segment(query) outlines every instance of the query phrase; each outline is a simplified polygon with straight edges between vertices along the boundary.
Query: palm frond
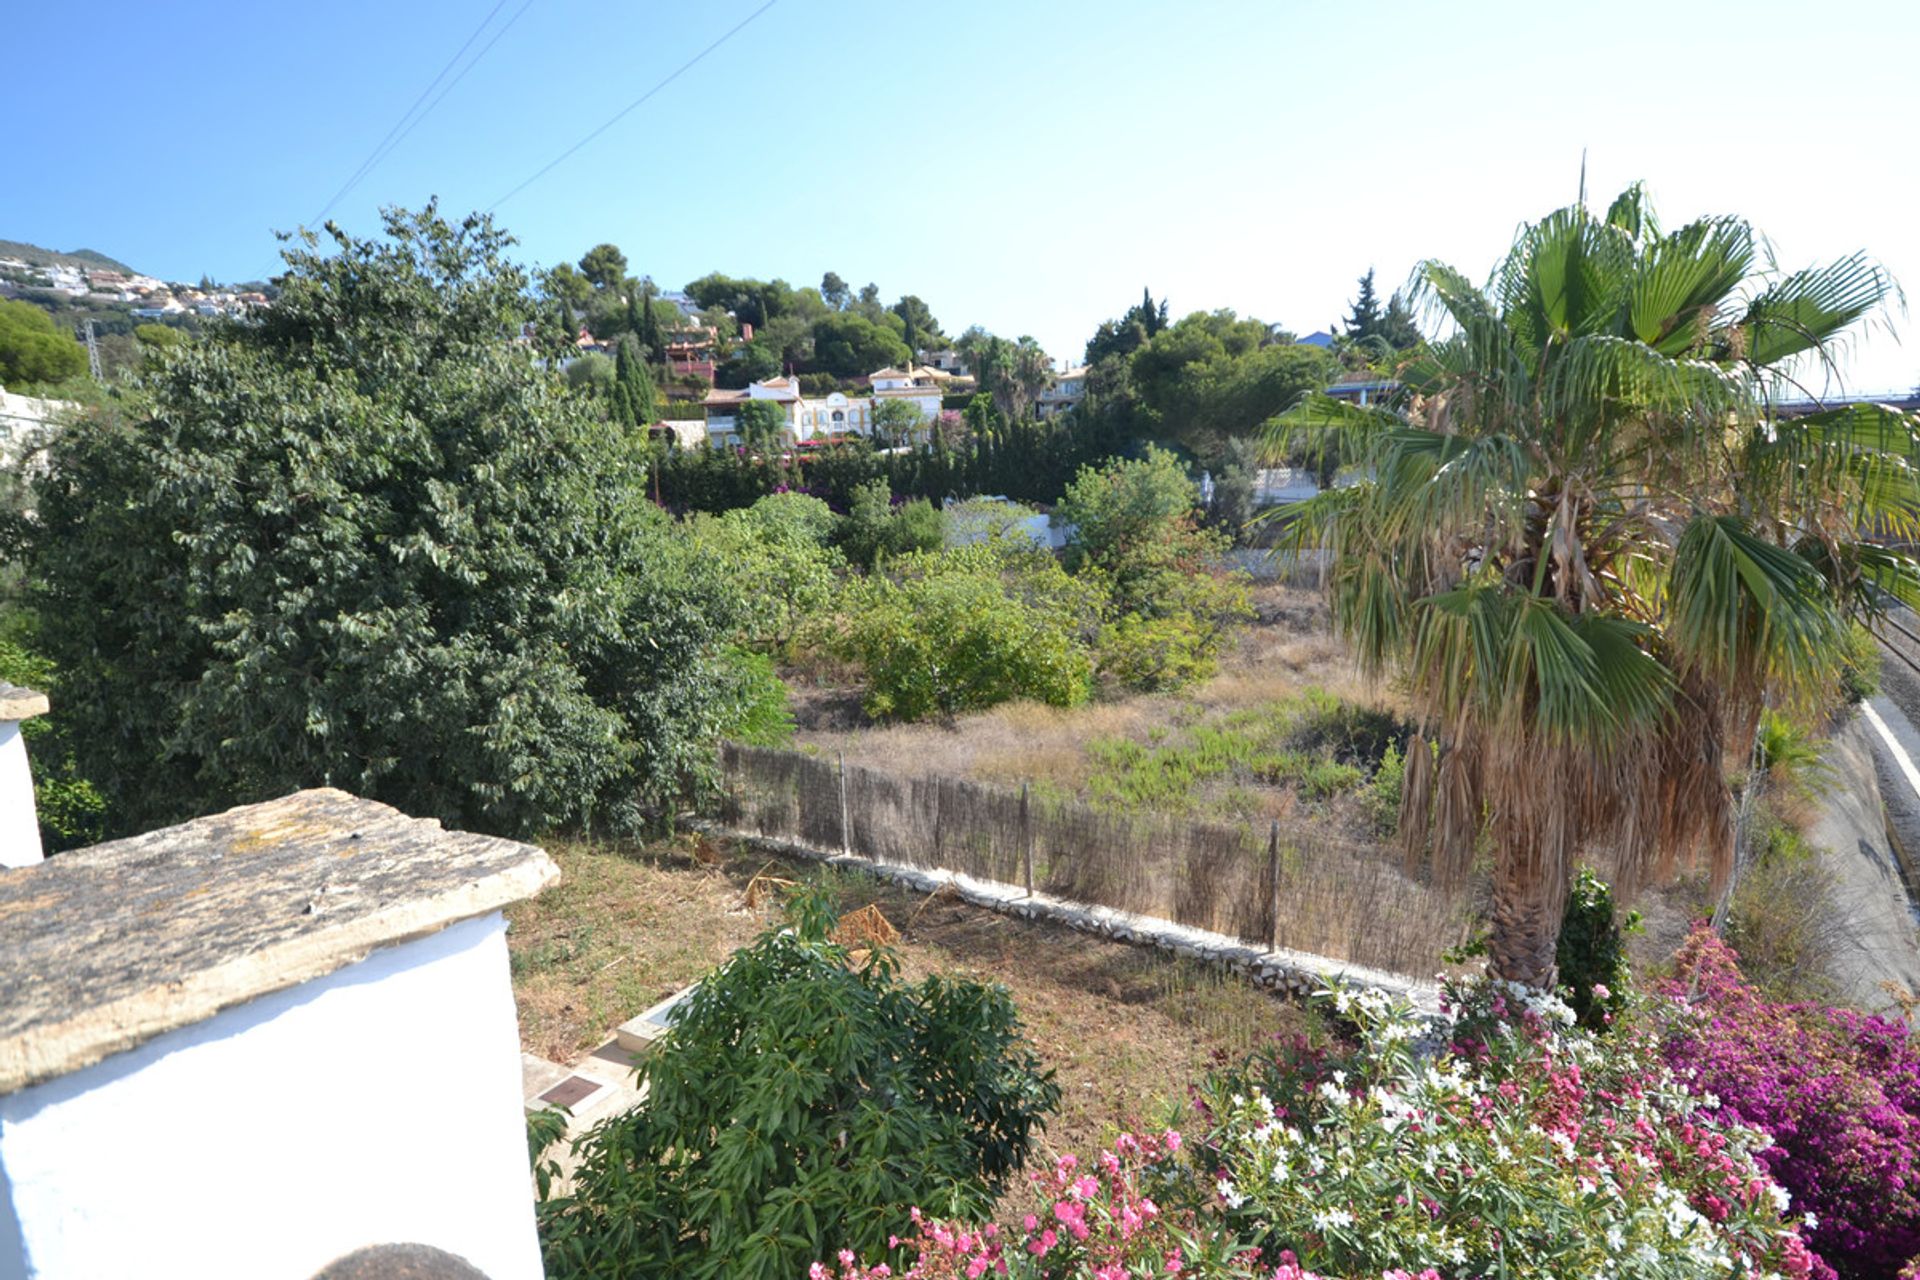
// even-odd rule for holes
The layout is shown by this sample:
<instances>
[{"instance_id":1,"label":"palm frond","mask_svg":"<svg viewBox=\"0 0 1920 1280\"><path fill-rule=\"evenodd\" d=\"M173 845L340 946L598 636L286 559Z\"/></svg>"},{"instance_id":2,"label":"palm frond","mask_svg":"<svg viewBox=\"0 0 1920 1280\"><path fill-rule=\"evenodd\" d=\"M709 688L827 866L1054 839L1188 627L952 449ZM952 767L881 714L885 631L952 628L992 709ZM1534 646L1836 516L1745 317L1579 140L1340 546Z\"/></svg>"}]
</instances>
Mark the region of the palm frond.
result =
<instances>
[{"instance_id":1,"label":"palm frond","mask_svg":"<svg viewBox=\"0 0 1920 1280\"><path fill-rule=\"evenodd\" d=\"M1609 207L1605 219L1608 224L1619 229L1635 242L1657 239L1660 234L1658 221L1642 182L1635 182L1616 197Z\"/></svg>"},{"instance_id":2,"label":"palm frond","mask_svg":"<svg viewBox=\"0 0 1920 1280\"><path fill-rule=\"evenodd\" d=\"M1629 332L1640 341L1667 355L1678 355L1704 343L1710 333L1715 314L1751 271L1754 258L1753 232L1748 223L1736 218L1715 218L1692 223L1669 236L1653 241L1638 263L1629 293L1627 315Z\"/></svg>"},{"instance_id":3,"label":"palm frond","mask_svg":"<svg viewBox=\"0 0 1920 1280\"><path fill-rule=\"evenodd\" d=\"M1686 665L1738 693L1758 693L1758 683L1772 678L1794 693L1818 687L1835 659L1841 620L1824 578L1807 559L1753 535L1735 515L1697 515L1679 538L1671 576L1666 636Z\"/></svg>"},{"instance_id":4,"label":"palm frond","mask_svg":"<svg viewBox=\"0 0 1920 1280\"><path fill-rule=\"evenodd\" d=\"M1732 354L1757 367L1769 366L1805 352L1822 350L1830 340L1884 303L1894 288L1887 272L1861 252L1822 267L1806 269L1784 277L1753 298L1739 324Z\"/></svg>"},{"instance_id":5,"label":"palm frond","mask_svg":"<svg viewBox=\"0 0 1920 1280\"><path fill-rule=\"evenodd\" d=\"M1362 406L1315 391L1264 424L1258 434L1260 460L1270 464L1284 458L1291 449L1302 443L1335 445L1344 457L1365 456L1377 435L1404 427L1404 421L1391 410L1377 406Z\"/></svg>"}]
</instances>

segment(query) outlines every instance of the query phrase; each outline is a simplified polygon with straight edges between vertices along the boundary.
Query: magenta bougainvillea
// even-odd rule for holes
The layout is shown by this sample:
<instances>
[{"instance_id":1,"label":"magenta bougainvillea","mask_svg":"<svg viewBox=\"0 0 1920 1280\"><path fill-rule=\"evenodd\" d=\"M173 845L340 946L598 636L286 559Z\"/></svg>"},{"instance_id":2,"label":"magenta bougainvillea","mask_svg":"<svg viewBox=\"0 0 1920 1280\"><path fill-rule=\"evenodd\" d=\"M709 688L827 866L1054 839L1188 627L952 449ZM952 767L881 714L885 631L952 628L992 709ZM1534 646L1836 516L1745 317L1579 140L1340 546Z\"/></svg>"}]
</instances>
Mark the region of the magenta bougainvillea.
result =
<instances>
[{"instance_id":1,"label":"magenta bougainvillea","mask_svg":"<svg viewBox=\"0 0 1920 1280\"><path fill-rule=\"evenodd\" d=\"M1675 978L1663 985L1667 1014L1665 1057L1676 1074L1721 1116L1767 1133L1775 1144L1758 1155L1791 1198L1794 1211L1812 1214L1808 1235L1813 1248L1841 1275L1863 1279L1892 1276L1920 1250L1920 1046L1905 1025L1843 1009L1769 1001L1744 980L1734 951L1702 925L1679 952Z\"/></svg>"}]
</instances>

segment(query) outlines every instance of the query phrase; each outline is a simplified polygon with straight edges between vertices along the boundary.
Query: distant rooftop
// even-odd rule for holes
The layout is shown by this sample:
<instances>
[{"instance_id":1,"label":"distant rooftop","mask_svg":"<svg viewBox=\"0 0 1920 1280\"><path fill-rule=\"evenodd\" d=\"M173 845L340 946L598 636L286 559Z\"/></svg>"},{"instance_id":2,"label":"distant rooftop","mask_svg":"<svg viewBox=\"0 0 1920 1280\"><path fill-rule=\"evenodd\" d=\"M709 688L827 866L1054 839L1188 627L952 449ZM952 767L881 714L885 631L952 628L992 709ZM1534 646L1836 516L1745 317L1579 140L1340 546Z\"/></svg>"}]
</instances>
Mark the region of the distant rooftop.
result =
<instances>
[{"instance_id":1,"label":"distant rooftop","mask_svg":"<svg viewBox=\"0 0 1920 1280\"><path fill-rule=\"evenodd\" d=\"M448 829L334 789L316 789L66 854L31 867L0 871L0 1094L61 1076L229 1007L339 970L383 946L418 938L532 895L559 877L554 863L536 846Z\"/></svg>"}]
</instances>

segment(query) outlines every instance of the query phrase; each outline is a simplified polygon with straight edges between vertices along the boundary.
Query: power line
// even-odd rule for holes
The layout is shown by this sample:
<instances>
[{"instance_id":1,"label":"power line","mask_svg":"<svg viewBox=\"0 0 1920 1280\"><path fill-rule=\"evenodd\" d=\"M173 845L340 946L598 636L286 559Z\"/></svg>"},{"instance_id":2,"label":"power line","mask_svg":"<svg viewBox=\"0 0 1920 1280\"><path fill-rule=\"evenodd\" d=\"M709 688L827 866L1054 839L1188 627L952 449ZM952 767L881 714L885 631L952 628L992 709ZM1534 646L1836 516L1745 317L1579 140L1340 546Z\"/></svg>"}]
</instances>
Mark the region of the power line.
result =
<instances>
[{"instance_id":1,"label":"power line","mask_svg":"<svg viewBox=\"0 0 1920 1280\"><path fill-rule=\"evenodd\" d=\"M460 71L433 99L428 105L386 148L374 162L375 166L400 145L416 126L420 124L498 42L527 10L534 0L524 0L501 27Z\"/></svg>"},{"instance_id":2,"label":"power line","mask_svg":"<svg viewBox=\"0 0 1920 1280\"><path fill-rule=\"evenodd\" d=\"M490 213L542 177L609 129L620 120L650 99L745 28L776 4L779 0L767 0L764 4L588 134L495 201L486 210Z\"/></svg>"},{"instance_id":3,"label":"power line","mask_svg":"<svg viewBox=\"0 0 1920 1280\"><path fill-rule=\"evenodd\" d=\"M410 119L447 75L504 6L507 0L496 0L494 6L408 108L395 122L343 185L308 223L316 226L347 193L376 166L391 142L395 142Z\"/></svg>"}]
</instances>

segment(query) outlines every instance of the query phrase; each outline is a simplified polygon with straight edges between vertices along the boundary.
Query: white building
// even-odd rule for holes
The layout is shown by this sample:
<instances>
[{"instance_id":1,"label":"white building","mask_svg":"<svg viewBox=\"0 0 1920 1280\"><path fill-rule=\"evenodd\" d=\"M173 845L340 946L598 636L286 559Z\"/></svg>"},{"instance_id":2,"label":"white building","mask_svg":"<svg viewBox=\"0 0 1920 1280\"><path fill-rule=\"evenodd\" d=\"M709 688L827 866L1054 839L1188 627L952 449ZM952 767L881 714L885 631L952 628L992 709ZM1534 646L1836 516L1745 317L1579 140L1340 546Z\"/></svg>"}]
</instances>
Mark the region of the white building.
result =
<instances>
[{"instance_id":1,"label":"white building","mask_svg":"<svg viewBox=\"0 0 1920 1280\"><path fill-rule=\"evenodd\" d=\"M1052 384L1039 395L1035 403L1036 416L1043 419L1058 415L1078 406L1085 396L1088 370L1085 366L1070 366L1057 375Z\"/></svg>"},{"instance_id":2,"label":"white building","mask_svg":"<svg viewBox=\"0 0 1920 1280\"><path fill-rule=\"evenodd\" d=\"M953 375L923 365L906 369L886 368L871 374L869 380L876 405L887 400L903 400L913 404L919 410L927 431L939 420L946 386L953 381Z\"/></svg>"},{"instance_id":3,"label":"white building","mask_svg":"<svg viewBox=\"0 0 1920 1280\"><path fill-rule=\"evenodd\" d=\"M397 1250L414 1259L451 1254L491 1280L540 1280L518 1037L501 909L558 878L553 862L533 846L455 831L334 790L314 790L79 851L0 875L0 1173L0 1280L90 1280L97 1277L310 1277L344 1257Z\"/></svg>"},{"instance_id":4,"label":"white building","mask_svg":"<svg viewBox=\"0 0 1920 1280\"><path fill-rule=\"evenodd\" d=\"M799 420L799 441L829 443L851 436L868 436L871 432L872 400L864 398L852 398L836 390L823 398L806 398L801 401Z\"/></svg>"},{"instance_id":5,"label":"white building","mask_svg":"<svg viewBox=\"0 0 1920 1280\"><path fill-rule=\"evenodd\" d=\"M795 378L784 376L751 383L742 390L711 390L704 399L709 443L715 446L744 444L739 429L739 410L748 401L771 401L780 407L786 420L780 444L791 445L799 440L802 397Z\"/></svg>"}]
</instances>

